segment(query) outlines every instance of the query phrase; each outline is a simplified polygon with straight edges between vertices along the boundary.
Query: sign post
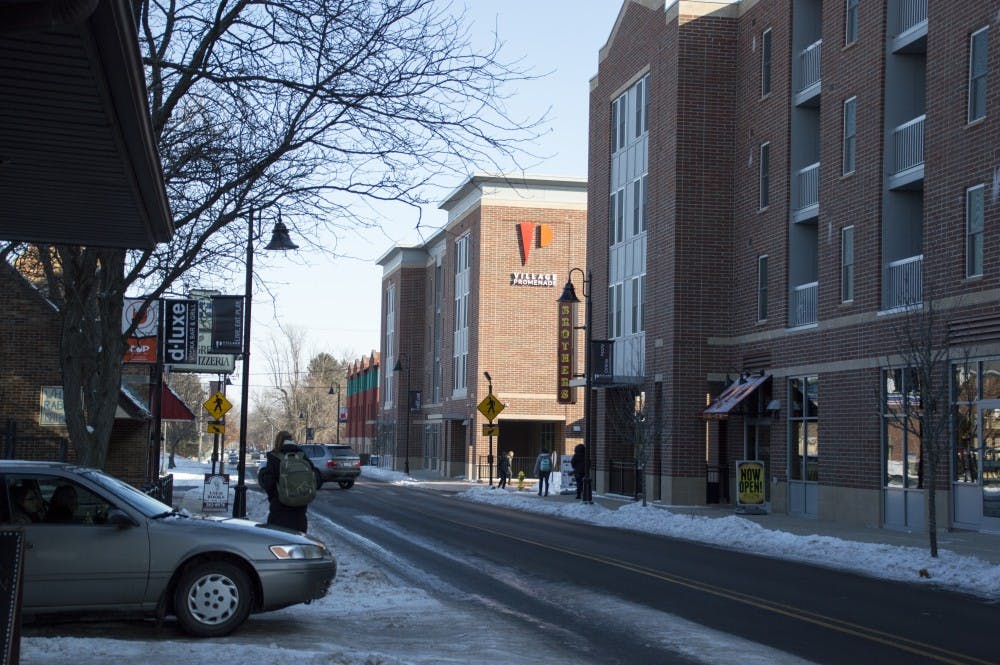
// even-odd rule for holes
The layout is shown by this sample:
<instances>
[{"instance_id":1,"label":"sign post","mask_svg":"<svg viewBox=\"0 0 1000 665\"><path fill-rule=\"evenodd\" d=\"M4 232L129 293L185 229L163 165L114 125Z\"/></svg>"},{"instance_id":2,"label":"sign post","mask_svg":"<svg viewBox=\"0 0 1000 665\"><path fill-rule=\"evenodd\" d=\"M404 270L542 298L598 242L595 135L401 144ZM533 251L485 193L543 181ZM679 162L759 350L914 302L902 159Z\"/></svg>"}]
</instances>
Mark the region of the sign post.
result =
<instances>
[{"instance_id":1,"label":"sign post","mask_svg":"<svg viewBox=\"0 0 1000 665\"><path fill-rule=\"evenodd\" d=\"M488 372L483 373L488 382L488 394L478 405L478 410L487 418L489 422L488 426L484 425L484 433L488 432L489 442L488 462L489 470L489 486L493 488L493 467L494 463L493 448L493 440L494 432L499 433L499 427L493 425L493 420L505 409L505 405L498 400L494 395L492 389L492 381Z\"/></svg>"}]
</instances>

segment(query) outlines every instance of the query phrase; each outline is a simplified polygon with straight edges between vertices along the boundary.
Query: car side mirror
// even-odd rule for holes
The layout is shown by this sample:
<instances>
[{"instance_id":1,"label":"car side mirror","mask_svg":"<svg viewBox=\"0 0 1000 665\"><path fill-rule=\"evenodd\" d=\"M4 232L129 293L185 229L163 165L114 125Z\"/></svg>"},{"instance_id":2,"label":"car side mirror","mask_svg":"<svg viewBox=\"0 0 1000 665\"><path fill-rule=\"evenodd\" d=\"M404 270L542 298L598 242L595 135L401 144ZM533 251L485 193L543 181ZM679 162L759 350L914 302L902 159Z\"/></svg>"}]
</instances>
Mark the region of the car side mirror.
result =
<instances>
[{"instance_id":1,"label":"car side mirror","mask_svg":"<svg viewBox=\"0 0 1000 665\"><path fill-rule=\"evenodd\" d=\"M107 523L114 525L121 529L137 526L136 522L125 512L118 508L112 508L108 511L107 518Z\"/></svg>"}]
</instances>

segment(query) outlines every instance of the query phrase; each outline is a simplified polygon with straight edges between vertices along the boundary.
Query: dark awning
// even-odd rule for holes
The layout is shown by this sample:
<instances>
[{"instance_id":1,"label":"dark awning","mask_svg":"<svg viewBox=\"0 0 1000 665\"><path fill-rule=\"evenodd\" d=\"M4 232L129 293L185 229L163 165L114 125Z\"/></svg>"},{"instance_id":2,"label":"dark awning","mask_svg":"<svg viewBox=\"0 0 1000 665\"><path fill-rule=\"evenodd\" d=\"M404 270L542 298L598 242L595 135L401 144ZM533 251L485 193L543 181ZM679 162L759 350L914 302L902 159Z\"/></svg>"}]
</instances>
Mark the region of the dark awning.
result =
<instances>
[{"instance_id":1,"label":"dark awning","mask_svg":"<svg viewBox=\"0 0 1000 665\"><path fill-rule=\"evenodd\" d=\"M161 413L161 421L171 421L186 422L195 420L195 415L173 390L168 385L163 384L162 388Z\"/></svg>"},{"instance_id":2,"label":"dark awning","mask_svg":"<svg viewBox=\"0 0 1000 665\"><path fill-rule=\"evenodd\" d=\"M772 377L769 373L747 378L740 378L722 392L703 412L703 417L709 419L724 419L744 400Z\"/></svg>"}]
</instances>

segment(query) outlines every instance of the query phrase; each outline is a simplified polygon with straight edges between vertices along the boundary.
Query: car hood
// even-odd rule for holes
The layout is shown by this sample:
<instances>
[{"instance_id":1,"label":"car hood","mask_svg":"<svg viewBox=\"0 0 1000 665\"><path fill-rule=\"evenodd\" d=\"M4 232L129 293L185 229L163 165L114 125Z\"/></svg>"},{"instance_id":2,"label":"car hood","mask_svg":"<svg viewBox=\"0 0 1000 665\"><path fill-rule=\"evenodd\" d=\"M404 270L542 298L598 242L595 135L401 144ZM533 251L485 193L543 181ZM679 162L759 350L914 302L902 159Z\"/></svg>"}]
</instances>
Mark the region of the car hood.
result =
<instances>
[{"instance_id":1,"label":"car hood","mask_svg":"<svg viewBox=\"0 0 1000 665\"><path fill-rule=\"evenodd\" d=\"M288 544L298 543L307 544L318 544L326 548L325 543L300 532L273 527L250 520L224 516L202 515L188 515L181 513L175 513L171 515L154 521L175 528L202 531L209 529L214 532L229 533L231 537L275 544L281 543Z\"/></svg>"}]
</instances>

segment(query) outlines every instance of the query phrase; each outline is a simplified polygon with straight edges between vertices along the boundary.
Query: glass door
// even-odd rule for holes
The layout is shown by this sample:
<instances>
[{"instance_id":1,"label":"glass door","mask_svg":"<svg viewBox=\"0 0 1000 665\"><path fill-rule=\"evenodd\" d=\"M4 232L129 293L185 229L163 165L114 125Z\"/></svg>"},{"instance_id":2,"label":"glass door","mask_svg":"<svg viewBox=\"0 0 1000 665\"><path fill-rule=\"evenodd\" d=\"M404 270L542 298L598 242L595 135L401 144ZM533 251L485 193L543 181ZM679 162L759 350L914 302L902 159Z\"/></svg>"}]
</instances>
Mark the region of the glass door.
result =
<instances>
[{"instance_id":1,"label":"glass door","mask_svg":"<svg viewBox=\"0 0 1000 665\"><path fill-rule=\"evenodd\" d=\"M1000 531L1000 401L991 400L987 402L980 402L979 415L979 443L978 456L982 493L983 530Z\"/></svg>"}]
</instances>

